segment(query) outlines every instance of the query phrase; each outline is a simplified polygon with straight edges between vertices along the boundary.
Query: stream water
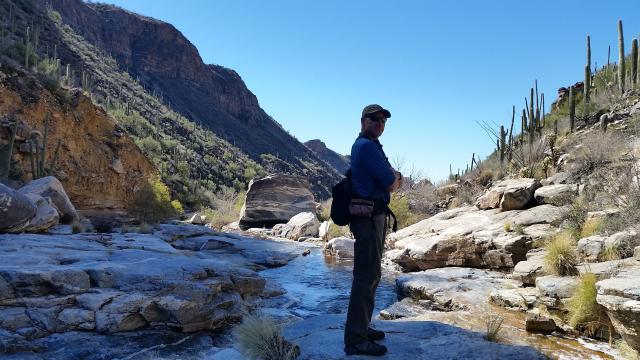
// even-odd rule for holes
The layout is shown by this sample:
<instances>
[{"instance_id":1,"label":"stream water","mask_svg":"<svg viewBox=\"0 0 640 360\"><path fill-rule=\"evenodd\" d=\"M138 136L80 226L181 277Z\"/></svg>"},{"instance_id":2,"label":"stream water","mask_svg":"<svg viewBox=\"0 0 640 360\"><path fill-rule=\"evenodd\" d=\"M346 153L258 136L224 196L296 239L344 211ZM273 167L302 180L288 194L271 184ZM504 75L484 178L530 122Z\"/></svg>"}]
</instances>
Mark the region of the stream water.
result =
<instances>
[{"instance_id":1,"label":"stream water","mask_svg":"<svg viewBox=\"0 0 640 360\"><path fill-rule=\"evenodd\" d=\"M274 316L285 318L305 318L317 315L346 313L352 277L352 263L348 261L340 261L324 256L321 249L313 249L309 256L296 258L283 267L264 270L261 275L284 289L287 293L273 299L265 310ZM501 334L501 341L511 344L532 346L552 359L616 359L616 353L606 342L527 333L524 329L525 316L523 312L513 311L487 304L487 299L479 299L477 306L471 306L470 311L457 311L449 312L427 311L420 317L429 320L434 320L479 332L485 332L485 317L487 310L500 315L505 319ZM397 301L395 286L395 278L400 274L385 269L377 292L375 318L379 312Z\"/></svg>"}]
</instances>

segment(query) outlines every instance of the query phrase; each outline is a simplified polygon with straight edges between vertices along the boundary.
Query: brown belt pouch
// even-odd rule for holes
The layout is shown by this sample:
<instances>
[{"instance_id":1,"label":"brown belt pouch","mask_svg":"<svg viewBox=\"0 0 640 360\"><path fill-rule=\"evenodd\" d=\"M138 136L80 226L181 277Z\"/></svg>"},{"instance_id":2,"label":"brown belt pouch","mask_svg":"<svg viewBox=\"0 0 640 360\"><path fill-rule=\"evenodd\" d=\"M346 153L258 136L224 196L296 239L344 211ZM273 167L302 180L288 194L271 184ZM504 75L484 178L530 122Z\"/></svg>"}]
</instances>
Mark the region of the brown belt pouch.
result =
<instances>
[{"instance_id":1,"label":"brown belt pouch","mask_svg":"<svg viewBox=\"0 0 640 360\"><path fill-rule=\"evenodd\" d=\"M373 214L374 206L374 202L369 200L363 199L352 199L350 203L349 212L350 216L359 217L371 217Z\"/></svg>"}]
</instances>

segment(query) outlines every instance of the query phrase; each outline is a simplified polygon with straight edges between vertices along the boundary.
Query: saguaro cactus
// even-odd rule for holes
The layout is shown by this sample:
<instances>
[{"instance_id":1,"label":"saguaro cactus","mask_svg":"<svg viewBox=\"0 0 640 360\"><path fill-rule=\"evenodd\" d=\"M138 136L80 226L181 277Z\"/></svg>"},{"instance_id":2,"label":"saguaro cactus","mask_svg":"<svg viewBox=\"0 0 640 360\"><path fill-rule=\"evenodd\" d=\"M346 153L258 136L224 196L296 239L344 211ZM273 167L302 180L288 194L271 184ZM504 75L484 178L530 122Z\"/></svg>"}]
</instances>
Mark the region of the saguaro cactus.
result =
<instances>
[{"instance_id":1,"label":"saguaro cactus","mask_svg":"<svg viewBox=\"0 0 640 360\"><path fill-rule=\"evenodd\" d=\"M569 91L569 107L570 127L570 132L574 132L575 116L575 101L574 90L573 86L570 86Z\"/></svg>"},{"instance_id":2,"label":"saguaro cactus","mask_svg":"<svg viewBox=\"0 0 640 360\"><path fill-rule=\"evenodd\" d=\"M634 86L637 82L638 62L638 40L634 38L632 41L631 60L631 79Z\"/></svg>"},{"instance_id":3,"label":"saguaro cactus","mask_svg":"<svg viewBox=\"0 0 640 360\"><path fill-rule=\"evenodd\" d=\"M500 128L499 148L500 154L500 161L501 165L504 162L506 146L506 134L505 129L503 125L501 125Z\"/></svg>"},{"instance_id":4,"label":"saguaro cactus","mask_svg":"<svg viewBox=\"0 0 640 360\"><path fill-rule=\"evenodd\" d=\"M587 36L587 61L585 66L584 91L584 99L586 105L589 101L590 96L591 80L591 55L590 36Z\"/></svg>"},{"instance_id":5,"label":"saguaro cactus","mask_svg":"<svg viewBox=\"0 0 640 360\"><path fill-rule=\"evenodd\" d=\"M30 38L30 28L28 27L26 28L25 43L25 68L28 69L29 67L29 58Z\"/></svg>"},{"instance_id":6,"label":"saguaro cactus","mask_svg":"<svg viewBox=\"0 0 640 360\"><path fill-rule=\"evenodd\" d=\"M6 161L5 166L5 171L1 180L4 181L8 180L10 173L13 153L13 149L17 132L18 122L16 119L15 122L12 128L10 140L8 146L8 152Z\"/></svg>"},{"instance_id":7,"label":"saguaro cactus","mask_svg":"<svg viewBox=\"0 0 640 360\"><path fill-rule=\"evenodd\" d=\"M618 35L619 55L618 78L619 82L619 86L621 93L624 93L625 87L625 59L624 44L623 27L622 22L620 19L618 22Z\"/></svg>"}]
</instances>

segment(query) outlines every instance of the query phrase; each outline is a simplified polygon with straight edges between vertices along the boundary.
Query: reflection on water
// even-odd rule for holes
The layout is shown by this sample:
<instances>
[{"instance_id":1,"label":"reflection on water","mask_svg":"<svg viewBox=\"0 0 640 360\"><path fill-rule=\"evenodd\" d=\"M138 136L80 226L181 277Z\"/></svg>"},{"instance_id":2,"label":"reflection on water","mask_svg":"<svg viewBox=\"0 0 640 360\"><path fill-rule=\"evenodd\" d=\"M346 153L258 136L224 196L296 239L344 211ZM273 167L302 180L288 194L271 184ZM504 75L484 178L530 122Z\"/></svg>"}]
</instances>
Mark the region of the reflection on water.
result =
<instances>
[{"instance_id":1,"label":"reflection on water","mask_svg":"<svg viewBox=\"0 0 640 360\"><path fill-rule=\"evenodd\" d=\"M352 278L352 261L340 261L324 256L321 249L314 249L309 256L296 258L284 267L262 270L261 275L284 289L287 293L264 305L271 308L270 314L278 316L306 318L317 315L346 313ZM587 339L578 339L532 334L524 331L525 313L511 310L487 304L487 299L478 299L478 304L466 312L459 311L451 312L426 311L420 318L426 320L434 320L479 332L485 332L485 316L489 313L499 314L505 318L502 334L502 341L506 343L533 346L552 359L615 359L614 352L605 342L598 342ZM395 283L396 273L383 269L383 277L377 290L375 316L396 301Z\"/></svg>"},{"instance_id":2,"label":"reflection on water","mask_svg":"<svg viewBox=\"0 0 640 360\"><path fill-rule=\"evenodd\" d=\"M346 313L347 309L352 279L352 269L353 265L351 261L343 261L337 262L333 259L324 256L321 250L315 248L309 256L296 258L283 267L264 270L260 275L280 285L287 292L280 301L280 307L287 307L293 315L304 318L317 315ZM389 306L397 300L395 289L395 276L383 269L383 277L379 285L376 295L376 307L374 316L381 310Z\"/></svg>"}]
</instances>

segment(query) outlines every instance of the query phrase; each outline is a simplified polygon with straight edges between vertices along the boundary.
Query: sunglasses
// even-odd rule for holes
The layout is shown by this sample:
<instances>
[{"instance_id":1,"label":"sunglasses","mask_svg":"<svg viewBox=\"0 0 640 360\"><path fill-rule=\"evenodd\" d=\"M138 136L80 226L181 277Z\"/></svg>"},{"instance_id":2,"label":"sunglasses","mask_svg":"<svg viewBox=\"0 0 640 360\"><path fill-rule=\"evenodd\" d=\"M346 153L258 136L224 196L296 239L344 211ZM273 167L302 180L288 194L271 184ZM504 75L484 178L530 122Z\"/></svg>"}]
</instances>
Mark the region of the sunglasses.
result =
<instances>
[{"instance_id":1,"label":"sunglasses","mask_svg":"<svg viewBox=\"0 0 640 360\"><path fill-rule=\"evenodd\" d=\"M385 124L387 120L387 118L383 116L378 116L374 117L369 117L369 120L373 122L377 122L380 123Z\"/></svg>"}]
</instances>

